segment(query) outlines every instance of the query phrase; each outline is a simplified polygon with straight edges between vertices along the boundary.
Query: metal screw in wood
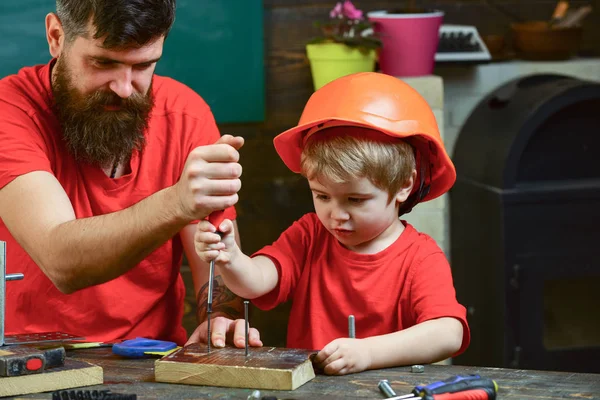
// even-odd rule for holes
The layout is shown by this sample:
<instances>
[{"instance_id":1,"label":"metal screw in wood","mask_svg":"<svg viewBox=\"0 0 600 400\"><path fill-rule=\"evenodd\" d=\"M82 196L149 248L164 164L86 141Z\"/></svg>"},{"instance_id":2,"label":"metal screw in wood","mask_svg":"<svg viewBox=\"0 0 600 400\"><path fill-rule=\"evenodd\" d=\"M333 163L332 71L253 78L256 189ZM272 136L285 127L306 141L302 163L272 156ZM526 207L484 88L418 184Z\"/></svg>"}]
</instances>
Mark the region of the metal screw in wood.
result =
<instances>
[{"instance_id":1,"label":"metal screw in wood","mask_svg":"<svg viewBox=\"0 0 600 400\"><path fill-rule=\"evenodd\" d=\"M245 299L244 303L245 319L245 356L247 357L249 354L249 343L248 345L249 337L249 326L248 315L249 301Z\"/></svg>"}]
</instances>

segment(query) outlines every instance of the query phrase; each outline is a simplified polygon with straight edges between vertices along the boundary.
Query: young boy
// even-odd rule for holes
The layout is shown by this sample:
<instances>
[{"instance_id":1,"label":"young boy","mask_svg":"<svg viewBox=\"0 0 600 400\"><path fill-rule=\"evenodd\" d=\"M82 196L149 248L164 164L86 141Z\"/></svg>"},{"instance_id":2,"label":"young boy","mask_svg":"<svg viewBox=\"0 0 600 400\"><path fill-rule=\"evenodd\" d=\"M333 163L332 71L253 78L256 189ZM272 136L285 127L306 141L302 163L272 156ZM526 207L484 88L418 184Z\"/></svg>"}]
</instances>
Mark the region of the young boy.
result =
<instances>
[{"instance_id":1,"label":"young boy","mask_svg":"<svg viewBox=\"0 0 600 400\"><path fill-rule=\"evenodd\" d=\"M277 136L274 141L277 152L288 167L308 178L316 212L305 215L284 232L277 241L249 257L241 252L234 239L232 223L226 219L217 228L206 221L200 222L195 236L196 250L203 261L214 259L228 288L263 309L270 309L289 299L293 300L288 329L287 348L321 349L313 362L327 374L347 374L370 369L438 361L463 352L470 341L465 309L456 300L450 268L442 251L429 236L420 233L398 217L418 202L432 199L446 192L455 183L455 169L442 144L435 119L425 100L414 90L398 79L378 73L361 73L340 78L317 90L307 103L298 126ZM355 315L356 338L348 338L348 315Z\"/></svg>"}]
</instances>

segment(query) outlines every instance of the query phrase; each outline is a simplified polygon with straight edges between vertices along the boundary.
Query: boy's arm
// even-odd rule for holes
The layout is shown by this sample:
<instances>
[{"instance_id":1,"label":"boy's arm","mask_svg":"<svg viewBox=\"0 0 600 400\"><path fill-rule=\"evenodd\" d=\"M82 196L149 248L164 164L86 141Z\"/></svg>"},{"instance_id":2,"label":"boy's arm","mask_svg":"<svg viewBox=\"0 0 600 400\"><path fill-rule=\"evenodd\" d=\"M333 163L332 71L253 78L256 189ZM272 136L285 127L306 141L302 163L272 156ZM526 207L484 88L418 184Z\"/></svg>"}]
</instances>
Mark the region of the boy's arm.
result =
<instances>
[{"instance_id":1,"label":"boy's arm","mask_svg":"<svg viewBox=\"0 0 600 400\"><path fill-rule=\"evenodd\" d=\"M278 283L278 273L274 263L268 257L262 256L251 258L242 252L235 239L235 230L232 221L225 219L218 228L222 235L215 233L217 228L207 221L200 221L197 226L195 237L194 236L196 252L204 262L210 262L211 259L215 259L215 264L226 286L234 293L243 298L254 299L272 291Z\"/></svg>"},{"instance_id":2,"label":"boy's arm","mask_svg":"<svg viewBox=\"0 0 600 400\"><path fill-rule=\"evenodd\" d=\"M262 256L251 258L241 252L226 266L220 266L219 269L225 283L233 292L246 299L254 299L270 292L275 288L278 282L278 273L274 263L268 257Z\"/></svg>"},{"instance_id":3,"label":"boy's arm","mask_svg":"<svg viewBox=\"0 0 600 400\"><path fill-rule=\"evenodd\" d=\"M245 346L245 331L244 320L239 319L242 314L242 299L234 294L223 283L222 277L216 274L214 278L215 284L213 290L213 304L211 342L215 347L224 347L226 338L230 337L234 346L241 347ZM197 303L197 319L199 325L188 339L187 344L207 341L207 326L206 322L207 316L206 308L208 291L209 264L200 259L194 250L194 236L196 229L196 225L187 225L180 233L181 239L192 274ZM254 328L249 329L249 346L262 346L259 332ZM236 229L235 241L239 244L240 239ZM234 226L237 227L234 220Z\"/></svg>"},{"instance_id":4,"label":"boy's arm","mask_svg":"<svg viewBox=\"0 0 600 400\"><path fill-rule=\"evenodd\" d=\"M371 337L364 340L370 354L371 362L369 369L374 369L402 365L433 363L450 357L460 349L463 341L463 327L460 321L451 317L442 318L425 321L404 330L385 335Z\"/></svg>"},{"instance_id":5,"label":"boy's arm","mask_svg":"<svg viewBox=\"0 0 600 400\"><path fill-rule=\"evenodd\" d=\"M323 348L317 355L313 362L327 374L340 375L374 369L403 365L431 363L445 359L453 355L461 348L463 337L463 327L460 321L451 317L445 317L437 319L428 320L403 330L389 334L360 339L343 338L334 340Z\"/></svg>"}]
</instances>

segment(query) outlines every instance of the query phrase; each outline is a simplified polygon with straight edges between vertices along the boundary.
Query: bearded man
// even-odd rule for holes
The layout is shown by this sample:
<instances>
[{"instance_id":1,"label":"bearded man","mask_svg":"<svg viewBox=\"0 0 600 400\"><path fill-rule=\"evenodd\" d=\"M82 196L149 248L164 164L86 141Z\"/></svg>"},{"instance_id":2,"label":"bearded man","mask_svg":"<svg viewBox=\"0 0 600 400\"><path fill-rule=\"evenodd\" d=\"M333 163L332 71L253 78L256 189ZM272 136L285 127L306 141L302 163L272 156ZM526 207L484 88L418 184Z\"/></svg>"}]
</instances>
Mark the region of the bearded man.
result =
<instances>
[{"instance_id":1,"label":"bearded man","mask_svg":"<svg viewBox=\"0 0 600 400\"><path fill-rule=\"evenodd\" d=\"M6 315L6 334L18 334L63 331L95 341L111 341L139 336L174 341L179 344L207 340L205 306L209 266L197 257L193 243L196 221L206 218L211 212L224 209L226 218L234 220L241 173L238 150L243 144L242 137L220 136L210 109L200 96L180 82L153 74L175 16L175 0L56 0L56 12L45 16L46 36L52 58L48 64L24 68L0 81L0 240L7 242L7 272L24 272L25 280L7 284ZM214 311L212 345L224 347L226 337L240 347L244 346L244 321L236 318L242 302L228 291L217 275ZM202 325L188 338L181 322L185 289L179 270L184 250L192 269ZM258 331L251 328L249 345L261 346Z\"/></svg>"}]
</instances>

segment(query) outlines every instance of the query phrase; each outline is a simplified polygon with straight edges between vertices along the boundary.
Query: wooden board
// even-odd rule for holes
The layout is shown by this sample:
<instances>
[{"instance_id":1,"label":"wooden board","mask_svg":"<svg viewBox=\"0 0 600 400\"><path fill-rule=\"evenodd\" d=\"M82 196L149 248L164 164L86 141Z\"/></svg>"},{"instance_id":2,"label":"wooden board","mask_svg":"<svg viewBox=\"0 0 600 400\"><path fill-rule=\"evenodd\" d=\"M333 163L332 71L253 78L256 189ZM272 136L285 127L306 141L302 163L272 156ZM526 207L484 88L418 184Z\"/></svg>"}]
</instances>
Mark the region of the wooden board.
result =
<instances>
[{"instance_id":1,"label":"wooden board","mask_svg":"<svg viewBox=\"0 0 600 400\"><path fill-rule=\"evenodd\" d=\"M52 368L42 373L28 375L9 377L0 377L0 397L7 396L11 396L75 388L85 386L103 384L103 369L99 366L94 365L83 361L73 360L66 358L64 366Z\"/></svg>"},{"instance_id":2,"label":"wooden board","mask_svg":"<svg viewBox=\"0 0 600 400\"><path fill-rule=\"evenodd\" d=\"M196 385L278 390L294 390L315 377L310 356L316 352L307 350L270 347L251 348L247 357L244 349L229 347L213 349L208 354L206 345L192 344L166 356L156 361L155 366L155 378L157 382L161 382Z\"/></svg>"}]
</instances>

